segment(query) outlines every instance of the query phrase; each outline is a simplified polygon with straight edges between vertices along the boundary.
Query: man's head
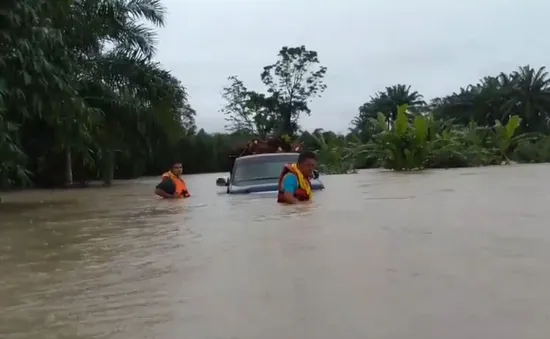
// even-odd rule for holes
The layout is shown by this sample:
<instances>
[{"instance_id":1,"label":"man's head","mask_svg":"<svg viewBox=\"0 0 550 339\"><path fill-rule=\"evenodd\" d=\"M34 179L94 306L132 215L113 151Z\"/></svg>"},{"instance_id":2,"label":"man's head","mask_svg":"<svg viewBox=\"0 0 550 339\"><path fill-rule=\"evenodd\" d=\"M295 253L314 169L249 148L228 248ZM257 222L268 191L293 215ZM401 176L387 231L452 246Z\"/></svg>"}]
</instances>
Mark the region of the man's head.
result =
<instances>
[{"instance_id":1,"label":"man's head","mask_svg":"<svg viewBox=\"0 0 550 339\"><path fill-rule=\"evenodd\" d=\"M183 171L182 163L180 162L174 162L171 168L171 172L175 175L181 175Z\"/></svg>"},{"instance_id":2,"label":"man's head","mask_svg":"<svg viewBox=\"0 0 550 339\"><path fill-rule=\"evenodd\" d=\"M305 151L301 153L300 154L297 161L297 165L300 170L305 176L310 177L312 176L313 170L316 168L317 164L317 157L315 153L310 151Z\"/></svg>"}]
</instances>

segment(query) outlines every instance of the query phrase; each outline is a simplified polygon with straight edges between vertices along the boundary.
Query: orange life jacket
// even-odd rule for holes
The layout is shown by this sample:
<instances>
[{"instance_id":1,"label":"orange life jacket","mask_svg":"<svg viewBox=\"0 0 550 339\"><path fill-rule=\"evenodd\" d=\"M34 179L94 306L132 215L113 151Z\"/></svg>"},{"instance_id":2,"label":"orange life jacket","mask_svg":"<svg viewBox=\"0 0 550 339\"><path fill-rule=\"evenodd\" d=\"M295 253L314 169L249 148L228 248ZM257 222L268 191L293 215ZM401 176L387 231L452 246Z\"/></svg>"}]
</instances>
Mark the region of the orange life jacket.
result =
<instances>
[{"instance_id":1,"label":"orange life jacket","mask_svg":"<svg viewBox=\"0 0 550 339\"><path fill-rule=\"evenodd\" d=\"M298 178L299 176L292 167L290 163L284 166L284 167L279 178L278 185L279 188L278 191L277 203L284 203L286 202L282 185L283 185L283 179L286 174L290 173L294 174ZM294 195L299 201L307 201L311 199L311 197L305 189L299 186ZM310 179L304 176L305 179L311 186ZM298 179L298 183L300 182Z\"/></svg>"},{"instance_id":2,"label":"orange life jacket","mask_svg":"<svg viewBox=\"0 0 550 339\"><path fill-rule=\"evenodd\" d=\"M171 179L175 186L175 194L177 194L179 198L185 198L190 197L190 195L187 189L186 184L183 179L175 175L170 171L168 171L161 176L163 180L167 178Z\"/></svg>"}]
</instances>

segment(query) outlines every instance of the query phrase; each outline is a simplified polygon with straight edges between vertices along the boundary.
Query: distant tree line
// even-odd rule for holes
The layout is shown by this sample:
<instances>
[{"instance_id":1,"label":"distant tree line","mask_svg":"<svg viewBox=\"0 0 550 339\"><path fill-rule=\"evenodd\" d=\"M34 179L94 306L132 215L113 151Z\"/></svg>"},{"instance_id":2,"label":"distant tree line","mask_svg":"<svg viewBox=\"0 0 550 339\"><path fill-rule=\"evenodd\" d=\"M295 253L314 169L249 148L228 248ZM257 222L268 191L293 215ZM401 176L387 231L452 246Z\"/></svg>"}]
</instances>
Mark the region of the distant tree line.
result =
<instances>
[{"instance_id":1,"label":"distant tree line","mask_svg":"<svg viewBox=\"0 0 550 339\"><path fill-rule=\"evenodd\" d=\"M100 179L109 185L114 178L132 178L144 175L160 175L175 159L183 162L186 173L229 171L227 156L231 149L253 137L282 136L303 142L306 147L319 152L322 170L328 173L344 173L359 168L382 166L398 170L432 167L451 167L495 164L504 161L539 162L550 161L550 81L545 68L520 67L516 71L483 78L478 84L467 86L448 96L427 101L409 86L401 84L390 86L372 96L361 107L346 136L320 130L311 132L300 131L299 117L311 113L308 103L322 95L326 87L323 79L328 69L320 64L318 53L303 46L282 47L275 62L265 67L260 73L266 92L250 89L236 76L231 76L223 92L224 106L220 109L226 118L228 133L208 134L194 125L196 113L188 101L185 86L153 59L156 47L156 32L151 26L163 26L167 10L156 0L79 0L54 2L43 0L10 1L0 4L0 186L4 188L32 186L69 186Z\"/></svg>"}]
</instances>

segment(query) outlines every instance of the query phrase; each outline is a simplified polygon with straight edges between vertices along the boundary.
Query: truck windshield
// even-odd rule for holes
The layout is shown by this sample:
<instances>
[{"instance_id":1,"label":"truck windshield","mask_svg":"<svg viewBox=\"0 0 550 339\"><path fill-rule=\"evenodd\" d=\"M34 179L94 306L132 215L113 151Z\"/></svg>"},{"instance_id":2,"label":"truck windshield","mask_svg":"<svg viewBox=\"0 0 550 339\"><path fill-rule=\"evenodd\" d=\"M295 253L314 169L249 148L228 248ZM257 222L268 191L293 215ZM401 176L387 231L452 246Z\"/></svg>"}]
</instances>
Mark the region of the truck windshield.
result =
<instances>
[{"instance_id":1,"label":"truck windshield","mask_svg":"<svg viewBox=\"0 0 550 339\"><path fill-rule=\"evenodd\" d=\"M233 183L246 183L265 180L267 182L276 182L280 175L284 165L290 163L296 163L298 156L297 152L296 154L283 154L277 155L255 156L248 158L242 158L237 160L233 174L233 178L232 179Z\"/></svg>"}]
</instances>

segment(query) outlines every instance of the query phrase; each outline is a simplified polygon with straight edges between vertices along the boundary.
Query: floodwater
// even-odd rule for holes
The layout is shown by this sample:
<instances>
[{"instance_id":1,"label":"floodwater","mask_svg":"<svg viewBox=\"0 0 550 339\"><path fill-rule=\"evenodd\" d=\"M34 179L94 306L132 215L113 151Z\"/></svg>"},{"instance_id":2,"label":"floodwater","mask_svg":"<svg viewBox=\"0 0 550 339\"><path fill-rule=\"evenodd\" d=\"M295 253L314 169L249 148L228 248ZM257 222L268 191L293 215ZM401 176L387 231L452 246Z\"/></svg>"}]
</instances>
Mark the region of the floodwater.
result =
<instances>
[{"instance_id":1,"label":"floodwater","mask_svg":"<svg viewBox=\"0 0 550 339\"><path fill-rule=\"evenodd\" d=\"M142 338L193 339L546 339L550 338L550 166L546 165L508 166L402 174L380 171L365 171L352 175L322 177L328 189L317 194L311 205L279 206L271 195L227 196L215 184L216 175L186 176L193 199L163 202L151 194L157 177L117 183L114 187L59 191L28 191L2 195L5 202L0 208L0 337L6 339L93 338L138 339Z\"/></svg>"}]
</instances>

